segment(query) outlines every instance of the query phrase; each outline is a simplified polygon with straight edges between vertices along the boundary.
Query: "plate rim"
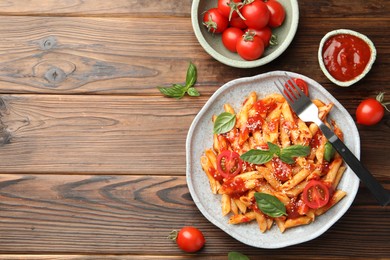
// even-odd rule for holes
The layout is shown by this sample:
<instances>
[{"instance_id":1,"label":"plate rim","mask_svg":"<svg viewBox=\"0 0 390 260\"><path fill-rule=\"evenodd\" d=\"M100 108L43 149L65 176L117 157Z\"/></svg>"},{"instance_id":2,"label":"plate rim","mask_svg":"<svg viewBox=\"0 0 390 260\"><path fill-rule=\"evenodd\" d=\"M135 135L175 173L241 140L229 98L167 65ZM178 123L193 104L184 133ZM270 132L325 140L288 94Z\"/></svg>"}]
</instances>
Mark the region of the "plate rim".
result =
<instances>
[{"instance_id":1,"label":"plate rim","mask_svg":"<svg viewBox=\"0 0 390 260\"><path fill-rule=\"evenodd\" d=\"M208 100L198 113L192 122L187 135L186 144L186 180L191 196L199 211L203 214L206 219L232 237L241 242L250 246L261 248L273 249L286 247L306 242L318 237L324 233L332 226L348 211L356 196L359 186L359 180L347 164L347 170L352 171L351 177L355 183L355 184L348 193L347 204L339 210L332 221L327 221L318 232L304 237L295 242L288 242L280 243L276 245L267 243L266 245L259 245L252 243L248 243L245 237L233 235L224 229L224 225L213 217L209 213L202 205L191 182L191 170L192 172L191 160L192 138L194 130L199 121L202 117L212 105L216 98L226 91L233 87L238 83L243 82L247 84L252 81L271 76L281 76L286 74L292 77L301 77L304 79L308 79L313 82L319 87L321 92L330 96L335 106L344 114L348 115L347 120L353 122L353 129L357 134L354 138L356 139L356 143L353 152L358 159L360 158L360 137L356 125L348 111L343 107L341 103L322 86L319 83L308 77L297 73L286 71L278 71L280 70L259 74L254 76L235 79L226 83L217 90ZM211 192L209 196L213 196Z\"/></svg>"}]
</instances>

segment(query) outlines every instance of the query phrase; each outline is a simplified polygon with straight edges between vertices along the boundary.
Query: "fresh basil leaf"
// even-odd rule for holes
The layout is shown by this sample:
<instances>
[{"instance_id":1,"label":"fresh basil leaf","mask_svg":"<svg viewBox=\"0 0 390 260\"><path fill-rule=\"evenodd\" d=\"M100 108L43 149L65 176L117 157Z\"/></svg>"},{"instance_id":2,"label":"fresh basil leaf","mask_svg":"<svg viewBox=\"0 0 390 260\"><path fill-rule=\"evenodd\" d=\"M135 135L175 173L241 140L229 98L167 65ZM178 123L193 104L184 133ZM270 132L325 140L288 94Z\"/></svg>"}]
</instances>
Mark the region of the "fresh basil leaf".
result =
<instances>
[{"instance_id":1,"label":"fresh basil leaf","mask_svg":"<svg viewBox=\"0 0 390 260\"><path fill-rule=\"evenodd\" d=\"M240 156L241 159L247 162L257 164L263 164L268 162L273 158L274 154L269 150L262 150L256 149L252 149L248 151Z\"/></svg>"},{"instance_id":2,"label":"fresh basil leaf","mask_svg":"<svg viewBox=\"0 0 390 260\"><path fill-rule=\"evenodd\" d=\"M214 125L213 132L216 134L220 134L228 132L235 126L236 120L236 115L232 114L228 112L223 112L217 117L214 123Z\"/></svg>"},{"instance_id":3,"label":"fresh basil leaf","mask_svg":"<svg viewBox=\"0 0 390 260\"><path fill-rule=\"evenodd\" d=\"M294 158L297 157L304 157L310 154L310 148L309 146L297 145L293 145L282 149L280 153L280 159L284 162L289 164L293 164L295 162Z\"/></svg>"},{"instance_id":4,"label":"fresh basil leaf","mask_svg":"<svg viewBox=\"0 0 390 260\"><path fill-rule=\"evenodd\" d=\"M270 153L275 154L279 156L281 151L280 147L277 145L270 142L267 142L267 143Z\"/></svg>"},{"instance_id":5,"label":"fresh basil leaf","mask_svg":"<svg viewBox=\"0 0 390 260\"><path fill-rule=\"evenodd\" d=\"M284 215L286 215L287 217L285 205L276 197L272 195L264 193L255 192L254 197L255 197L258 208L265 214L271 217L280 217Z\"/></svg>"},{"instance_id":6,"label":"fresh basil leaf","mask_svg":"<svg viewBox=\"0 0 390 260\"><path fill-rule=\"evenodd\" d=\"M186 81L186 87L188 88L192 87L195 83L197 79L197 70L194 64L190 62L189 66L187 70Z\"/></svg>"},{"instance_id":7,"label":"fresh basil leaf","mask_svg":"<svg viewBox=\"0 0 390 260\"><path fill-rule=\"evenodd\" d=\"M327 142L326 141L324 155L324 159L329 162L333 159L334 156L336 151L335 150L331 143Z\"/></svg>"},{"instance_id":8,"label":"fresh basil leaf","mask_svg":"<svg viewBox=\"0 0 390 260\"><path fill-rule=\"evenodd\" d=\"M251 260L247 256L243 254L238 252L233 251L228 253L228 260Z\"/></svg>"},{"instance_id":9,"label":"fresh basil leaf","mask_svg":"<svg viewBox=\"0 0 390 260\"><path fill-rule=\"evenodd\" d=\"M200 94L194 87L190 87L187 91L187 93L191 96L200 96Z\"/></svg>"},{"instance_id":10,"label":"fresh basil leaf","mask_svg":"<svg viewBox=\"0 0 390 260\"><path fill-rule=\"evenodd\" d=\"M168 97L175 98L179 99L183 97L186 92L185 86L178 84L174 84L170 87L157 87L161 93Z\"/></svg>"}]
</instances>

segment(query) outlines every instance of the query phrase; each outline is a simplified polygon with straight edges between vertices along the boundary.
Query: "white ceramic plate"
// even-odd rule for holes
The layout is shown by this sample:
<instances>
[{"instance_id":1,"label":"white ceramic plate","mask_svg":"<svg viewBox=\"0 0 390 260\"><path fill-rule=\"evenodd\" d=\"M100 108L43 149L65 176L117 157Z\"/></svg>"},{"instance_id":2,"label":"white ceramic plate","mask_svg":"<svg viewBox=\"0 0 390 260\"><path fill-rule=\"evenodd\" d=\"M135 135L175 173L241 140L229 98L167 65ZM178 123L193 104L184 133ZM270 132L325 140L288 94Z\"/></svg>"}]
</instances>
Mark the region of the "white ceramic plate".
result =
<instances>
[{"instance_id":1,"label":"white ceramic plate","mask_svg":"<svg viewBox=\"0 0 390 260\"><path fill-rule=\"evenodd\" d=\"M238 225L228 225L228 216L222 216L221 212L220 195L212 195L207 177L200 166L200 158L206 148L211 148L213 141L212 135L213 125L211 119L213 114L217 115L223 112L223 104L230 103L237 112L241 107L242 103L251 91L256 91L260 98L272 93L279 93L273 83L276 79L285 75L285 71L275 71L248 78L237 79L229 82L216 91L196 116L189 130L186 145L186 179L192 198L201 212L208 220L239 241L251 246L261 248L280 248L306 242L319 236L329 229L348 210L356 195L359 185L359 180L349 167L340 182L339 188L347 192L347 196L326 213L320 216L311 224L293 228L281 233L276 226L265 233L260 232L256 222ZM344 142L356 156L360 158L360 138L354 121L346 110L334 97L315 81L303 75L287 72L292 77L298 77L304 79L308 84L311 98L318 98L326 102L334 102L334 107L329 116L337 122L344 134Z\"/></svg>"}]
</instances>

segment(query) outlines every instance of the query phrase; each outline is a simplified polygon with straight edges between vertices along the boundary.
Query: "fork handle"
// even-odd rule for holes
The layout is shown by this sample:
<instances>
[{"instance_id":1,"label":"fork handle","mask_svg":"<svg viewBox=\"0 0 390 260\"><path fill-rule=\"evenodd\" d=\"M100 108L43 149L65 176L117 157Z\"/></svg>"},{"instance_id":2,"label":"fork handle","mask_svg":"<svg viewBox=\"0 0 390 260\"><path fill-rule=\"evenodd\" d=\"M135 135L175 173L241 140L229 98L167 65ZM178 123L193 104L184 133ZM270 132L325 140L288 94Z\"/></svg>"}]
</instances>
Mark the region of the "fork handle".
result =
<instances>
[{"instance_id":1,"label":"fork handle","mask_svg":"<svg viewBox=\"0 0 390 260\"><path fill-rule=\"evenodd\" d=\"M382 206L388 205L390 201L390 194L375 178L362 164L356 157L338 137L334 133L331 129L330 129L322 122L316 122L319 127L325 136L335 149L342 157L344 160L350 167L365 185L371 192L377 200Z\"/></svg>"}]
</instances>

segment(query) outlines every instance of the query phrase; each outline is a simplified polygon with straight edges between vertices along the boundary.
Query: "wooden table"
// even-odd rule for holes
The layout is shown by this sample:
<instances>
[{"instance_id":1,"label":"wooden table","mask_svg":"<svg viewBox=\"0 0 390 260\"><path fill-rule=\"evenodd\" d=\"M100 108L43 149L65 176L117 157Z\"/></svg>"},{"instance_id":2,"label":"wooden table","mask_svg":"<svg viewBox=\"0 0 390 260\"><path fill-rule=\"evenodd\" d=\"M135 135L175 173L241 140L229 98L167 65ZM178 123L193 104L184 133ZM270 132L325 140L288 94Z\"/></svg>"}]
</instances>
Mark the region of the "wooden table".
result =
<instances>
[{"instance_id":1,"label":"wooden table","mask_svg":"<svg viewBox=\"0 0 390 260\"><path fill-rule=\"evenodd\" d=\"M237 69L226 66L213 59L201 48L192 30L190 14L192 0L139 1L133 0L37 1L3 1L0 5L0 257L4 259L122 259L174 259L187 258L210 259L227 259L228 251L240 251L253 259L279 257L298 259L309 258L390 258L390 234L389 207L379 207L363 184L350 210L322 236L307 243L276 250L257 249L241 244L205 219L192 201L185 179L185 140L191 122L210 96L222 85L230 80L276 70L286 70L304 74L318 81L342 103L355 119L355 108L362 99L375 96L380 91L389 92L386 100L390 100L390 0L355 0L347 1L325 0L299 0L300 20L298 31L291 45L283 55L269 65L251 69ZM317 48L322 36L332 29L349 28L367 35L376 45L378 56L371 72L361 82L350 88L341 88L331 84L320 70L317 59ZM388 112L379 124L371 127L358 125L361 140L362 160L384 186L390 189L390 118ZM171 229L179 229L185 225L194 225L202 230L207 240L205 248L197 254L185 254L166 238ZM191 60L198 67L198 80L196 84L200 97L177 100L163 97L155 87L184 82L186 69Z\"/></svg>"}]
</instances>

